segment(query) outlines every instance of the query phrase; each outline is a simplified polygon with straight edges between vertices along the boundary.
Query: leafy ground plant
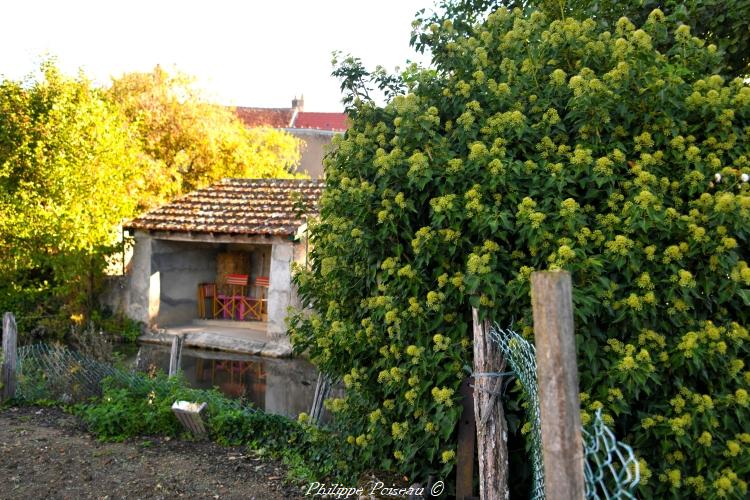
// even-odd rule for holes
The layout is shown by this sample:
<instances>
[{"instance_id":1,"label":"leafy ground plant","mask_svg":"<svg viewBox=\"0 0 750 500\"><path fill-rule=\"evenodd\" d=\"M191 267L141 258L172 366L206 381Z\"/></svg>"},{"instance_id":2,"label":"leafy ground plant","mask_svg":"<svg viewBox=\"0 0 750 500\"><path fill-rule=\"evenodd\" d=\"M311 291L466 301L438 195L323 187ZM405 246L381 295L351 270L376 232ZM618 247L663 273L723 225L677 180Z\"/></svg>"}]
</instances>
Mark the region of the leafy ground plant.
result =
<instances>
[{"instance_id":1,"label":"leafy ground plant","mask_svg":"<svg viewBox=\"0 0 750 500\"><path fill-rule=\"evenodd\" d=\"M121 441L140 436L184 436L184 431L172 413L171 406L176 400L207 402L206 421L211 439L223 445L245 445L256 450L262 450L282 459L290 465L290 476L298 482L313 478L343 478L347 469L336 442L328 432L306 424L304 416L301 423L279 415L268 414L248 406L238 400L230 399L215 390L203 390L188 388L182 378L158 374L152 378L138 373L129 379L106 379L102 397L73 407L73 412L80 416L89 430L105 441Z\"/></svg>"}]
</instances>

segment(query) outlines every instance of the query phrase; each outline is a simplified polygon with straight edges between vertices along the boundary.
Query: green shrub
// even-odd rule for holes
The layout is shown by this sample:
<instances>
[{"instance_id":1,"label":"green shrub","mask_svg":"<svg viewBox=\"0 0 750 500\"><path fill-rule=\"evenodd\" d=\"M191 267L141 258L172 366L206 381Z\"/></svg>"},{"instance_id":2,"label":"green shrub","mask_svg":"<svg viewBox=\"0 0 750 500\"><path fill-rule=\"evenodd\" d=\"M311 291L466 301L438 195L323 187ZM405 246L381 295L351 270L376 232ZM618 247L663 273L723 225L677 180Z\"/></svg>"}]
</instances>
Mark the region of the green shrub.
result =
<instances>
[{"instance_id":1,"label":"green shrub","mask_svg":"<svg viewBox=\"0 0 750 500\"><path fill-rule=\"evenodd\" d=\"M304 480L314 476L318 481L328 478L353 478L346 475L349 468L337 442L327 431L306 424L304 414L300 423L283 416L270 414L245 406L238 400L230 399L215 390L190 389L181 377L168 377L162 373L153 378L138 373L130 378L105 379L102 397L85 404L74 406L73 411L80 416L89 430L105 441L119 441L140 436L177 436L183 433L183 429L172 412L171 405L178 400L207 402L206 423L211 439L223 445L246 445L254 449L268 451L274 456L284 458L292 467L291 474L294 479Z\"/></svg>"},{"instance_id":2,"label":"green shrub","mask_svg":"<svg viewBox=\"0 0 750 500\"><path fill-rule=\"evenodd\" d=\"M93 311L91 315L91 322L95 327L100 329L108 338L118 342L135 344L141 333L141 324L129 318L120 312L114 313L106 310L104 311Z\"/></svg>"},{"instance_id":3,"label":"green shrub","mask_svg":"<svg viewBox=\"0 0 750 500\"><path fill-rule=\"evenodd\" d=\"M327 189L321 202L321 222L311 226L312 268L295 273L301 297L316 310L292 318L292 340L297 351L309 350L312 360L326 372L344 378L347 397L328 402L357 465L397 470L412 477L446 476L454 464L459 383L470 360L470 306L479 307L481 314L532 336L528 277L533 270L564 269L573 273L583 423L600 407L620 439L634 446L642 461L641 494L647 497L743 497L750 463L747 303L741 300L750 285L747 226L750 218L750 88L740 79L727 81L713 71L721 63L718 48L691 36L688 27L669 25L657 9L639 30L623 17L609 33L590 20L546 20L543 14L499 9L464 36L456 36L450 21L428 27L426 39L441 43L441 58L434 70L409 70L402 79L409 91L380 108L361 96L354 73L344 86L352 89L352 126L327 161Z\"/></svg>"},{"instance_id":4,"label":"green shrub","mask_svg":"<svg viewBox=\"0 0 750 500\"><path fill-rule=\"evenodd\" d=\"M214 401L221 396L208 391L199 392L187 388L181 378L169 378L162 374L153 379L140 375L131 383L113 379L105 379L102 398L88 404L78 406L76 411L82 418L87 427L101 439L108 441L121 441L131 437L142 435L157 435L176 436L183 430L172 412L171 405L177 400L190 400L191 397L202 396Z\"/></svg>"}]
</instances>

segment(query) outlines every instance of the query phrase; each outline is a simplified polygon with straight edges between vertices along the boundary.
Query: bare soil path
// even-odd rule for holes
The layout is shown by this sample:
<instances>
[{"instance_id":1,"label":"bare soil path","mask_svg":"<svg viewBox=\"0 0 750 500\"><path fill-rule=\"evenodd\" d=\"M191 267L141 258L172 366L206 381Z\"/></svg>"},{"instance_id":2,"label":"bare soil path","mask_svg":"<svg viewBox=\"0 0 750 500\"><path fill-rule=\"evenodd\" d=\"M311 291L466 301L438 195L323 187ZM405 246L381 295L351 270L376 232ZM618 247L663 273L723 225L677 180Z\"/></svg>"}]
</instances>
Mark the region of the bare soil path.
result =
<instances>
[{"instance_id":1,"label":"bare soil path","mask_svg":"<svg viewBox=\"0 0 750 500\"><path fill-rule=\"evenodd\" d=\"M120 443L101 443L83 430L78 419L57 409L29 407L0 409L0 499L159 499L178 498L203 499L284 499L301 498L300 489L283 483L286 471L283 465L266 457L259 457L244 448L219 446L214 443L149 438Z\"/></svg>"}]
</instances>

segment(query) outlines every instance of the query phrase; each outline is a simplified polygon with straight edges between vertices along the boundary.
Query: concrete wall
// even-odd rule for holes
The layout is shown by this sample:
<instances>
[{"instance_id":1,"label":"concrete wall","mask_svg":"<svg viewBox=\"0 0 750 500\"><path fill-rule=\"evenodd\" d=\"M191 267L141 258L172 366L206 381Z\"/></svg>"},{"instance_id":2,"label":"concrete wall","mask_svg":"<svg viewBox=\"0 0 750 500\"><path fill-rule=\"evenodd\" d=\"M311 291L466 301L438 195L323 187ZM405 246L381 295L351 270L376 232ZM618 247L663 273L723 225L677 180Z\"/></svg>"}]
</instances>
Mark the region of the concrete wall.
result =
<instances>
[{"instance_id":1,"label":"concrete wall","mask_svg":"<svg viewBox=\"0 0 750 500\"><path fill-rule=\"evenodd\" d=\"M159 276L159 307L155 322L160 326L167 326L177 324L183 324L197 317L197 284L204 282L214 282L216 278L216 268L217 256L222 246L207 243L158 240L152 240L152 276Z\"/></svg>"},{"instance_id":2,"label":"concrete wall","mask_svg":"<svg viewBox=\"0 0 750 500\"><path fill-rule=\"evenodd\" d=\"M147 324L162 326L186 322L197 317L197 284L201 282L213 282L216 276L216 256L222 246L208 243L171 241L152 238L148 233L138 231L135 236L136 242L128 282L128 290L125 310L128 317Z\"/></svg>"},{"instance_id":3,"label":"concrete wall","mask_svg":"<svg viewBox=\"0 0 750 500\"><path fill-rule=\"evenodd\" d=\"M301 241L296 243L293 247L293 262L304 268L308 263L308 258L307 254L309 250L306 240L304 239ZM303 307L300 297L298 295L297 286L291 286L290 306L296 309L302 309Z\"/></svg>"},{"instance_id":4,"label":"concrete wall","mask_svg":"<svg viewBox=\"0 0 750 500\"><path fill-rule=\"evenodd\" d=\"M268 239L269 244L215 243L195 241L178 241L156 238L145 232L137 231L135 236L136 242L124 301L126 314L132 319L151 325L165 326L188 322L197 317L197 284L201 282L212 282L216 280L216 258L218 253L229 251L244 251L253 252L251 262L251 279L260 276L270 276L270 285L268 292L268 334L270 339L287 340L285 320L289 306L299 306L296 292L291 282L291 262L296 261L304 264L304 243L294 243L283 238Z\"/></svg>"},{"instance_id":5,"label":"concrete wall","mask_svg":"<svg viewBox=\"0 0 750 500\"><path fill-rule=\"evenodd\" d=\"M150 325L158 312L158 303L159 295L158 290L151 290L152 278L152 238L146 233L137 231L135 235L135 243L130 272L126 309L126 313L129 318Z\"/></svg>"},{"instance_id":6,"label":"concrete wall","mask_svg":"<svg viewBox=\"0 0 750 500\"><path fill-rule=\"evenodd\" d=\"M287 313L287 308L292 304L291 264L294 256L293 242L285 242L273 245L271 256L270 277L270 285L268 295L268 337L277 341L287 340L285 320Z\"/></svg>"}]
</instances>

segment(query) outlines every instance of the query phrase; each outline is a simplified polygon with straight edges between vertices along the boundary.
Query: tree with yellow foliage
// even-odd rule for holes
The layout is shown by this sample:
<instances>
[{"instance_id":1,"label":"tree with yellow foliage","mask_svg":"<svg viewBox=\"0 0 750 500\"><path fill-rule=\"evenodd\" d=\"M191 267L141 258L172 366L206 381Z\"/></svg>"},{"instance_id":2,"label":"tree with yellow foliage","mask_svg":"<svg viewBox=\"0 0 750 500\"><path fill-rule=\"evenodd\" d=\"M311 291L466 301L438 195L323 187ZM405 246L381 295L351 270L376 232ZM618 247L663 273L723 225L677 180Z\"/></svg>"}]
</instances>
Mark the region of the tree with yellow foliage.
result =
<instances>
[{"instance_id":1,"label":"tree with yellow foliage","mask_svg":"<svg viewBox=\"0 0 750 500\"><path fill-rule=\"evenodd\" d=\"M282 178L298 176L293 171L300 158L300 141L286 132L269 128L247 129L230 108L209 102L195 86L193 78L179 72L171 74L158 66L148 73L128 73L113 81L106 95L124 113L140 140L145 171L138 181L144 193L139 202L142 207L152 206L172 197L207 185L224 177L269 178Z\"/></svg>"}]
</instances>

